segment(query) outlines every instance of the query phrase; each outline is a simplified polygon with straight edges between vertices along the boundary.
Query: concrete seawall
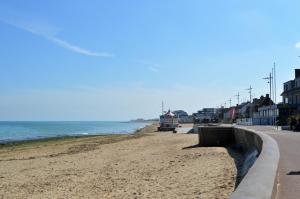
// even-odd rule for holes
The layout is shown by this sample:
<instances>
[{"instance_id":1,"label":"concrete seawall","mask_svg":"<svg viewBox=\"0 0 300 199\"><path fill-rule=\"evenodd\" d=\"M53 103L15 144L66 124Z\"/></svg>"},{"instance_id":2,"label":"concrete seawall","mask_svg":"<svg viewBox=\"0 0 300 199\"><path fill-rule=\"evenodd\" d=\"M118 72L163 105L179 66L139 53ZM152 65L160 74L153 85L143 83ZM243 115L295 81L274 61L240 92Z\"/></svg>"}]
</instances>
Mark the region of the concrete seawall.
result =
<instances>
[{"instance_id":1,"label":"concrete seawall","mask_svg":"<svg viewBox=\"0 0 300 199\"><path fill-rule=\"evenodd\" d=\"M233 147L241 151L244 156L244 161L240 172L244 176L242 180L231 197L231 199L268 199L275 198L277 185L277 171L279 160L279 150L276 141L268 135L252 130L248 130L243 128L225 127L199 127L198 131L199 137L199 145L205 147L221 146L224 147Z\"/></svg>"}]
</instances>

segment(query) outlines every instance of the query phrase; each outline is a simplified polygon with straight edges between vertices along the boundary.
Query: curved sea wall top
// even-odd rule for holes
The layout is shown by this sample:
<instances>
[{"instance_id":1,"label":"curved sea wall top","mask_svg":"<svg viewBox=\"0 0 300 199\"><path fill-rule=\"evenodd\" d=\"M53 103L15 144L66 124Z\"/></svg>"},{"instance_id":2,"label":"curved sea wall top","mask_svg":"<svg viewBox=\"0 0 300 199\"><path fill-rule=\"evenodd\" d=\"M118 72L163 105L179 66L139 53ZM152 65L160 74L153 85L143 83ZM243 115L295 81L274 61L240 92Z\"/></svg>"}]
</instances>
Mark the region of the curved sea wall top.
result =
<instances>
[{"instance_id":1,"label":"curved sea wall top","mask_svg":"<svg viewBox=\"0 0 300 199\"><path fill-rule=\"evenodd\" d=\"M199 145L206 147L218 146L227 147L233 147L241 150L244 155L244 161L241 173L242 173L244 177L236 189L231 196L231 199L268 199L275 198L277 185L277 171L279 160L279 149L276 141L266 134L256 131L233 127L219 127L199 127L198 131L199 137Z\"/></svg>"}]
</instances>

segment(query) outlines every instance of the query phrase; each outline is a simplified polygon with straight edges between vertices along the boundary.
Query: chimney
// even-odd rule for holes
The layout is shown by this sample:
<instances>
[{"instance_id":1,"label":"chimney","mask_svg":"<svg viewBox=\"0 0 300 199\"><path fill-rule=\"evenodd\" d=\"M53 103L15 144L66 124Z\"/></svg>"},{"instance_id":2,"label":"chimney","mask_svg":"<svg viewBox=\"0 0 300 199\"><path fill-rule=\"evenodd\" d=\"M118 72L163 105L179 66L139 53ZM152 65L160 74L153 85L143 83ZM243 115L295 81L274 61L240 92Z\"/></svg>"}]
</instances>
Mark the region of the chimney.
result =
<instances>
[{"instance_id":1,"label":"chimney","mask_svg":"<svg viewBox=\"0 0 300 199\"><path fill-rule=\"evenodd\" d=\"M300 76L300 69L295 69L295 78L299 78Z\"/></svg>"}]
</instances>

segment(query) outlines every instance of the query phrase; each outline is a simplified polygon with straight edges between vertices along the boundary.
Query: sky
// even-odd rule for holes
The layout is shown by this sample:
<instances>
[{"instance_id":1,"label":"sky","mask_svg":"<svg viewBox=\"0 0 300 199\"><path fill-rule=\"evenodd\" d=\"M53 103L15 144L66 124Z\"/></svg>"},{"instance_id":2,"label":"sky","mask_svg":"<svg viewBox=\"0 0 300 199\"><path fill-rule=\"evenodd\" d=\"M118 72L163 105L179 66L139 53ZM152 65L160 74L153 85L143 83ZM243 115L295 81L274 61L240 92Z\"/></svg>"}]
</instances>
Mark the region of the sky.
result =
<instances>
[{"instance_id":1,"label":"sky","mask_svg":"<svg viewBox=\"0 0 300 199\"><path fill-rule=\"evenodd\" d=\"M205 107L216 107L228 103L231 98L233 105L237 103L236 93L240 92L242 102L249 99L248 87L252 85L254 98L265 94L269 91L267 81L262 79L270 73L275 61L277 73L277 98L280 103L283 82L294 78L294 68L300 68L300 1L258 0L212 0L208 1L192 0L153 0L149 1L131 0L90 0L86 1L72 0L28 0L24 1L14 0L0 0L0 120L46 120L50 121L89 120L121 121L136 118L156 118L161 112L161 102L164 101L166 109L182 109L192 113Z\"/></svg>"}]
</instances>

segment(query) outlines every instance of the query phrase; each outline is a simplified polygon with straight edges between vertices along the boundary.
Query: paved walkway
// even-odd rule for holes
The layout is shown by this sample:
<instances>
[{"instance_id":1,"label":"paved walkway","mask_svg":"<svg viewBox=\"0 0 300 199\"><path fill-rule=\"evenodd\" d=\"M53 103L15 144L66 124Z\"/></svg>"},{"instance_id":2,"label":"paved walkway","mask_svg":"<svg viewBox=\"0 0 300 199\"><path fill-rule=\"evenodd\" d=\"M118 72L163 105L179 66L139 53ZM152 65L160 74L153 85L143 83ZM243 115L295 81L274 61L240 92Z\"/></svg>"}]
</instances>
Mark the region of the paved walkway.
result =
<instances>
[{"instance_id":1,"label":"paved walkway","mask_svg":"<svg viewBox=\"0 0 300 199\"><path fill-rule=\"evenodd\" d=\"M257 130L268 134L274 138L277 142L279 147L280 153L280 158L278 172L278 180L279 182L277 198L280 199L300 199L300 133L288 131L283 131L277 130L272 127L268 126L249 126L246 128Z\"/></svg>"},{"instance_id":2,"label":"paved walkway","mask_svg":"<svg viewBox=\"0 0 300 199\"><path fill-rule=\"evenodd\" d=\"M182 134L190 133L191 132L193 128L193 124L192 123L189 123L185 124L180 124L180 127L176 128L177 133L184 133Z\"/></svg>"}]
</instances>

